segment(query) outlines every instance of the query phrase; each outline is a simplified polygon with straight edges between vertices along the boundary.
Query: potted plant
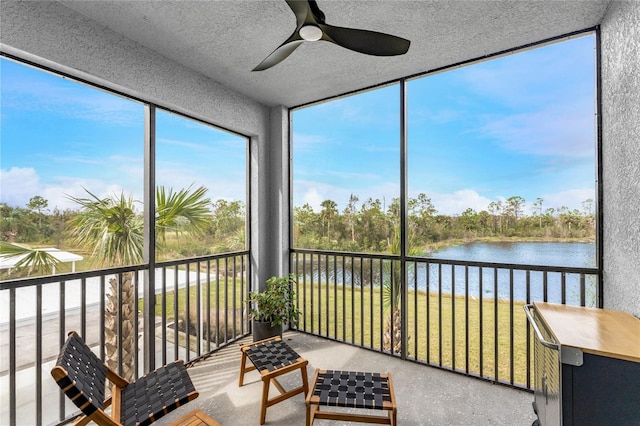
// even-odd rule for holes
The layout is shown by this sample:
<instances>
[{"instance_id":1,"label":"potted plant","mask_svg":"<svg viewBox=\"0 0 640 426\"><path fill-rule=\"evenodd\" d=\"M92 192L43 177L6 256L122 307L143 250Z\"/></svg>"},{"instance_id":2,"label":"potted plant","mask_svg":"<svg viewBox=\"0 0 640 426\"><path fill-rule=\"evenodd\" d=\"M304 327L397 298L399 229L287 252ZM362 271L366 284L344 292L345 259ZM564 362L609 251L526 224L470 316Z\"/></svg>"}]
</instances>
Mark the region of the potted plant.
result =
<instances>
[{"instance_id":1,"label":"potted plant","mask_svg":"<svg viewBox=\"0 0 640 426\"><path fill-rule=\"evenodd\" d=\"M293 303L295 294L293 286L296 282L294 273L287 276L278 277L274 276L267 280L264 292L251 292L247 301L251 303L250 310L250 317L252 321L253 340L256 341L265 339L271 337L282 335L282 324L289 324L296 325L300 312Z\"/></svg>"}]
</instances>

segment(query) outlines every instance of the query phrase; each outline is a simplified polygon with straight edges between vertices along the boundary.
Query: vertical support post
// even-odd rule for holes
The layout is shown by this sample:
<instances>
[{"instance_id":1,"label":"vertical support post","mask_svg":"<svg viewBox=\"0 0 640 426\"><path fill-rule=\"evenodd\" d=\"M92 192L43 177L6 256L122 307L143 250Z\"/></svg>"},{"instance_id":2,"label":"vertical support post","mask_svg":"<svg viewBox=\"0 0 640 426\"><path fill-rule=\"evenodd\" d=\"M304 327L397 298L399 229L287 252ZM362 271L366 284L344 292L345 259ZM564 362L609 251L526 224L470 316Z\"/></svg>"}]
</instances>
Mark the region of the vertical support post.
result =
<instances>
[{"instance_id":1,"label":"vertical support post","mask_svg":"<svg viewBox=\"0 0 640 426\"><path fill-rule=\"evenodd\" d=\"M407 174L407 100L406 80L402 79L400 82L400 225L400 257L401 279L400 285L401 317L401 358L406 360L408 349L408 291L407 286L408 266L406 261L407 253L407 231L408 233L407 214L408 203L407 196L408 189Z\"/></svg>"},{"instance_id":2,"label":"vertical support post","mask_svg":"<svg viewBox=\"0 0 640 426\"><path fill-rule=\"evenodd\" d=\"M144 273L143 288L143 304L144 308L143 319L144 341L144 357L143 364L145 373L155 369L155 243L156 239L155 220L155 192L156 188L155 169L156 152L155 147L156 121L155 105L145 104L144 156L144 241L143 260L147 267Z\"/></svg>"},{"instance_id":3,"label":"vertical support post","mask_svg":"<svg viewBox=\"0 0 640 426\"><path fill-rule=\"evenodd\" d=\"M66 294L66 281L59 281L59 324L58 337L59 335L58 347L62 347L66 339L66 315L65 317L66 310L65 306ZM61 421L66 417L65 402L65 395L60 391L58 405L59 411L58 420ZM12 317L14 319L11 324L15 324L15 312ZM12 301L11 305L12 307L16 304ZM15 421L11 423L15 426ZM11 353L15 353L15 349ZM13 394L15 397L15 390Z\"/></svg>"},{"instance_id":4,"label":"vertical support post","mask_svg":"<svg viewBox=\"0 0 640 426\"><path fill-rule=\"evenodd\" d=\"M604 235L603 226L604 222L603 211L604 206L603 173L602 121L602 87L601 64L601 34L600 27L596 27L595 36L595 72L596 86L595 90L596 104L596 117L595 121L596 131L596 178L597 182L596 203L596 254L598 273L595 306L599 308L604 308L604 286L603 282L604 260Z\"/></svg>"}]
</instances>

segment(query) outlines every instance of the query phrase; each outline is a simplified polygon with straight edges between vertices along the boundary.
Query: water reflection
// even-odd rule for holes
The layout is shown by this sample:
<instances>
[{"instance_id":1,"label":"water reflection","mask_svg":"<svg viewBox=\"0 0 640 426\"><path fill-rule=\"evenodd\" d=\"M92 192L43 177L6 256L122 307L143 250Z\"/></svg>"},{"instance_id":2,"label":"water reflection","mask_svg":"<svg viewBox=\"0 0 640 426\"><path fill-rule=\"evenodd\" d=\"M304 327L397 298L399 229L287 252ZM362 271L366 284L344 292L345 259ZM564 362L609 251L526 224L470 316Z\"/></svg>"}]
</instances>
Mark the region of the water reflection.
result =
<instances>
[{"instance_id":1,"label":"water reflection","mask_svg":"<svg viewBox=\"0 0 640 426\"><path fill-rule=\"evenodd\" d=\"M410 290L438 292L477 299L497 299L521 301L543 301L580 305L583 285L586 306L595 306L597 280L595 275L587 275L581 278L580 274L553 272L514 270L488 267L460 266L434 263L426 261L408 264L408 285ZM430 256L436 259L550 266L595 267L595 245L586 243L476 243L467 245L451 247ZM326 283L356 287L364 286L378 288L398 275L399 262L395 261L346 256L322 257L315 256L313 263L307 256L305 271L312 271L303 277L305 283Z\"/></svg>"}]
</instances>

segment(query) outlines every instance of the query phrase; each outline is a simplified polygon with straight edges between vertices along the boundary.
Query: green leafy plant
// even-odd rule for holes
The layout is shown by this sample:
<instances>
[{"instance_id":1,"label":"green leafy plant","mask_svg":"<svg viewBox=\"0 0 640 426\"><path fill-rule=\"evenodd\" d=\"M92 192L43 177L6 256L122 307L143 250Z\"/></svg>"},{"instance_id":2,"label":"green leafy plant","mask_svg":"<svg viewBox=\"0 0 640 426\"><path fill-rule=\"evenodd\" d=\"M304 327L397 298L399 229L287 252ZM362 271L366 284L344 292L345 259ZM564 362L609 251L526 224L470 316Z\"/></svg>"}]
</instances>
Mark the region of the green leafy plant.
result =
<instances>
[{"instance_id":1,"label":"green leafy plant","mask_svg":"<svg viewBox=\"0 0 640 426\"><path fill-rule=\"evenodd\" d=\"M287 323L294 325L298 323L300 312L295 306L294 301L295 292L293 286L296 282L294 273L287 276L277 277L274 276L267 280L265 290L261 292L251 292L247 301L251 302L250 313L250 318L255 321L262 322L270 322L272 326L281 325Z\"/></svg>"}]
</instances>

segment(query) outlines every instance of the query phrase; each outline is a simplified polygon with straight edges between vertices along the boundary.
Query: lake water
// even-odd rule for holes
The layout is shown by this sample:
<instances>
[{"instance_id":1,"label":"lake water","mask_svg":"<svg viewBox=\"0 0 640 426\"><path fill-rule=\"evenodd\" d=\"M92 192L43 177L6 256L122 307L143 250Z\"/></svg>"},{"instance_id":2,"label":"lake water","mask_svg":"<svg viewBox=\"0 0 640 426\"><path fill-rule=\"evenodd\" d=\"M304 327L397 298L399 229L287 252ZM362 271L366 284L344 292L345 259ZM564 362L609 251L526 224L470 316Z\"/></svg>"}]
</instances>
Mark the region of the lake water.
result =
<instances>
[{"instance_id":1,"label":"lake water","mask_svg":"<svg viewBox=\"0 0 640 426\"><path fill-rule=\"evenodd\" d=\"M596 275L585 275L582 283L579 273L569 273L534 271L514 270L503 268L468 266L457 266L428 262L428 258L435 259L484 262L514 265L529 265L555 267L595 268L595 243L543 242L527 242L507 243L481 242L449 247L429 255L416 266L410 263L408 271L409 290L427 290L460 296L468 295L473 298L512 300L519 301L544 301L574 305L580 305L581 284L585 286L585 306L595 306ZM314 265L313 279L317 282L333 282L350 285L352 270L348 265L343 272L340 262L326 271L326 265L322 263ZM359 277L360 273L357 266L353 271L355 285L361 282L371 282L365 267L363 277ZM374 283L379 283L379 277L374 277Z\"/></svg>"},{"instance_id":2,"label":"lake water","mask_svg":"<svg viewBox=\"0 0 640 426\"><path fill-rule=\"evenodd\" d=\"M503 263L554 266L585 267L595 267L596 263L595 243L549 242L493 242L489 243L481 242L449 247L434 253L428 256L439 259L445 259Z\"/></svg>"},{"instance_id":3,"label":"lake water","mask_svg":"<svg viewBox=\"0 0 640 426\"><path fill-rule=\"evenodd\" d=\"M428 274L426 265L419 265L417 274L418 289L426 289L428 280L430 290L450 294L454 290L456 295L464 295L467 291L472 298L494 298L497 290L497 298L509 300L511 296L518 301L545 301L545 274L540 271L530 271L529 276L529 284L527 288L527 275L525 271L513 271L513 289L511 285L510 270L501 269L457 266L430 264ZM517 264L587 268L595 267L596 263L595 243L543 242L489 243L482 242L450 247L432 254L428 257L440 259ZM580 304L580 274L566 273L564 276L560 273L547 272L546 277L546 300L550 302L561 303L563 299L563 287L565 303L575 305ZM596 280L595 276L585 276L586 306L593 306L595 302L595 290ZM411 271L410 276L412 283L415 272ZM497 270L497 282L495 276Z\"/></svg>"}]
</instances>

